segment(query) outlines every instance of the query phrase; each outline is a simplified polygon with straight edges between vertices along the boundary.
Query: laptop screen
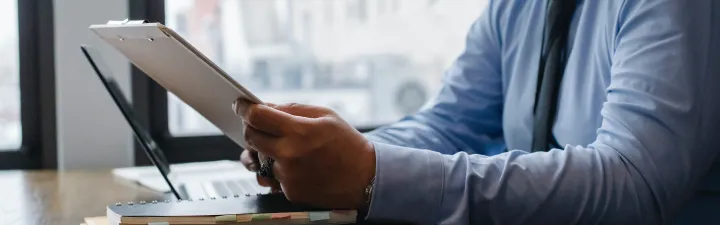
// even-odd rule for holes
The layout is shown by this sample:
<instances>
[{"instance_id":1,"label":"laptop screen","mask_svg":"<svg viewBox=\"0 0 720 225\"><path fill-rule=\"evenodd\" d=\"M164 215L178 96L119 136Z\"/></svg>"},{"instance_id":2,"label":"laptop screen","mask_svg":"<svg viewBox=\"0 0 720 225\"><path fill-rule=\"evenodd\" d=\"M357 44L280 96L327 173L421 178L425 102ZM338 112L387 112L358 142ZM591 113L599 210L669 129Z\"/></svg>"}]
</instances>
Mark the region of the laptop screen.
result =
<instances>
[{"instance_id":1,"label":"laptop screen","mask_svg":"<svg viewBox=\"0 0 720 225\"><path fill-rule=\"evenodd\" d=\"M85 56L91 65L101 81L120 110L122 114L131 127L135 137L139 141L147 155L153 164L157 167L173 193L177 199L184 199L177 190L178 185L174 185L169 178L170 172L170 165L165 157L163 152L153 139L147 130L141 126L134 115L131 104L124 96L120 88L111 76L109 71L99 55L93 47L84 45L81 48Z\"/></svg>"}]
</instances>

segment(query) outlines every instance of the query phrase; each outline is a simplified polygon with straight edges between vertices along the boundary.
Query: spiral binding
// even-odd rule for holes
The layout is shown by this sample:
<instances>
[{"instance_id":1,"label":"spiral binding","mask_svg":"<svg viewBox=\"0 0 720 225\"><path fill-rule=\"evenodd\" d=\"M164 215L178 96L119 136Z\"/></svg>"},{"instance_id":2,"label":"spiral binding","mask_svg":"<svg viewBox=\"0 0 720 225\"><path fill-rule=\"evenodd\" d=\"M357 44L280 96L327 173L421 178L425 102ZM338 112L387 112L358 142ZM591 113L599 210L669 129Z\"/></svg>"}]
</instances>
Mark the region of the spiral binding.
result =
<instances>
[{"instance_id":1,"label":"spiral binding","mask_svg":"<svg viewBox=\"0 0 720 225\"><path fill-rule=\"evenodd\" d=\"M132 201L127 202L126 206L143 205L150 204L167 203L171 203L174 201L168 200L162 200L160 201L154 200L149 203L146 203L146 201L141 201L138 203L136 203ZM238 194L234 194L233 196L221 196L220 198L212 197L209 198L208 201L212 200L227 199L238 198L242 197L242 196ZM173 202L176 202L174 203L189 202L193 202L193 199L179 199ZM274 193L261 194L263 193L257 193L256 196L262 196L271 195ZM119 207L123 206L123 202L118 202L114 205ZM243 197L249 197L253 196L253 195L245 193ZM198 198L197 201L206 201L206 199L204 198Z\"/></svg>"}]
</instances>

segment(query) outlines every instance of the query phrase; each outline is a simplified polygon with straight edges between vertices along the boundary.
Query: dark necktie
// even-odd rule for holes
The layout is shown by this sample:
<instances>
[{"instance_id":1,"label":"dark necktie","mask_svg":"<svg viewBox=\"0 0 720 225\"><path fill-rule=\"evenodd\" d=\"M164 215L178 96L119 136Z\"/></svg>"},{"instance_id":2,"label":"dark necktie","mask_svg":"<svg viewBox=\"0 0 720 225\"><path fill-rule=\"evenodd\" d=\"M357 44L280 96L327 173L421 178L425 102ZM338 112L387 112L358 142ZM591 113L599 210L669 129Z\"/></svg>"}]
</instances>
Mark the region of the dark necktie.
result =
<instances>
[{"instance_id":1,"label":"dark necktie","mask_svg":"<svg viewBox=\"0 0 720 225\"><path fill-rule=\"evenodd\" d=\"M560 84L564 70L565 60L564 50L566 46L569 27L576 7L576 0L549 0L543 38L542 53L540 60L538 75L538 82L535 101L534 112L534 122L532 146L532 151L546 151L554 147L560 147L552 134L552 127L557 109L557 100Z\"/></svg>"}]
</instances>

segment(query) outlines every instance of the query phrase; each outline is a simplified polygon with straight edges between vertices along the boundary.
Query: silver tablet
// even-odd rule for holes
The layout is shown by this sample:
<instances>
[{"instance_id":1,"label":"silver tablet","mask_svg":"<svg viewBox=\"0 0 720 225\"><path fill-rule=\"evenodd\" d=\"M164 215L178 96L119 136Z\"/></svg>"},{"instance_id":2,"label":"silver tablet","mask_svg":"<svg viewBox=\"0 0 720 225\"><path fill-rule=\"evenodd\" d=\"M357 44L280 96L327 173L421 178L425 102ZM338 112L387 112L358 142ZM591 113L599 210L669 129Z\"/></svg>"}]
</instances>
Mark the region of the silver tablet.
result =
<instances>
[{"instance_id":1,"label":"silver tablet","mask_svg":"<svg viewBox=\"0 0 720 225\"><path fill-rule=\"evenodd\" d=\"M159 84L195 110L216 126L230 138L242 147L246 146L243 140L243 125L242 118L234 114L231 105L237 99L244 99L249 102L256 103L262 103L262 101L241 85L171 29L159 23L148 23L144 21L111 21L107 24L93 25L88 28L121 53L138 68Z\"/></svg>"}]
</instances>

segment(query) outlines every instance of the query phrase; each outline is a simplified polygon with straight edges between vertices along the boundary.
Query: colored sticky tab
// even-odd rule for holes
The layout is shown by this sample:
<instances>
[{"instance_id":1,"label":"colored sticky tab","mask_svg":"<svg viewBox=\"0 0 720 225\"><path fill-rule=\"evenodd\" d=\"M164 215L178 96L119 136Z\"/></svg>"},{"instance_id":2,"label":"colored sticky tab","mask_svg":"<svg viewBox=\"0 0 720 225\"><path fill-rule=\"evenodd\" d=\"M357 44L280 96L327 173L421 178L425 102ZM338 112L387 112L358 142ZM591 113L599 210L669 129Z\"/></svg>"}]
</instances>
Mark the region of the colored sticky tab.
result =
<instances>
[{"instance_id":1,"label":"colored sticky tab","mask_svg":"<svg viewBox=\"0 0 720 225\"><path fill-rule=\"evenodd\" d=\"M170 223L168 222L149 222L148 225L170 225Z\"/></svg>"},{"instance_id":2,"label":"colored sticky tab","mask_svg":"<svg viewBox=\"0 0 720 225\"><path fill-rule=\"evenodd\" d=\"M250 222L252 219L252 215L238 215L237 218L237 222L241 223L246 222Z\"/></svg>"},{"instance_id":3,"label":"colored sticky tab","mask_svg":"<svg viewBox=\"0 0 720 225\"><path fill-rule=\"evenodd\" d=\"M272 220L276 220L287 219L291 218L291 215L288 213L274 213L276 214L272 214L271 219Z\"/></svg>"},{"instance_id":4,"label":"colored sticky tab","mask_svg":"<svg viewBox=\"0 0 720 225\"><path fill-rule=\"evenodd\" d=\"M308 214L305 212L293 212L295 213L290 213L291 218L294 219L308 219Z\"/></svg>"},{"instance_id":5,"label":"colored sticky tab","mask_svg":"<svg viewBox=\"0 0 720 225\"><path fill-rule=\"evenodd\" d=\"M235 215L220 215L222 216L217 216L215 217L215 221L216 223L221 222L236 222L237 218L237 216Z\"/></svg>"},{"instance_id":6,"label":"colored sticky tab","mask_svg":"<svg viewBox=\"0 0 720 225\"><path fill-rule=\"evenodd\" d=\"M330 218L330 213L328 212L309 212L309 218L311 222L329 220Z\"/></svg>"},{"instance_id":7,"label":"colored sticky tab","mask_svg":"<svg viewBox=\"0 0 720 225\"><path fill-rule=\"evenodd\" d=\"M337 211L332 211L330 216L332 220L341 221L353 221L357 216L357 211L351 210L339 210Z\"/></svg>"},{"instance_id":8,"label":"colored sticky tab","mask_svg":"<svg viewBox=\"0 0 720 225\"><path fill-rule=\"evenodd\" d=\"M267 214L257 214L252 216L252 221L268 220L271 219L271 215Z\"/></svg>"}]
</instances>

